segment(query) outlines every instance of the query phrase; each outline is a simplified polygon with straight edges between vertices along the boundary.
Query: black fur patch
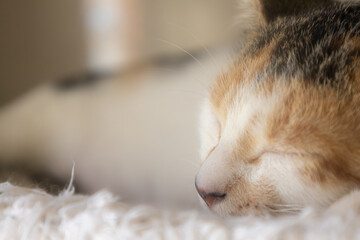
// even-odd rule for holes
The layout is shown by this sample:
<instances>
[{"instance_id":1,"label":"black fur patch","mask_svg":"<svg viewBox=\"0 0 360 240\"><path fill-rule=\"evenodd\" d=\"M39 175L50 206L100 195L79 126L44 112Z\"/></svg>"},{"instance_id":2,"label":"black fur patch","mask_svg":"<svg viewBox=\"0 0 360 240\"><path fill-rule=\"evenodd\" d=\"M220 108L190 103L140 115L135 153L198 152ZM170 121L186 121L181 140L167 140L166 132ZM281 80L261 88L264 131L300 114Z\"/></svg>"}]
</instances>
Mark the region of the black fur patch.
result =
<instances>
[{"instance_id":1,"label":"black fur patch","mask_svg":"<svg viewBox=\"0 0 360 240\"><path fill-rule=\"evenodd\" d=\"M265 70L267 74L278 75L284 75L288 77L301 76L302 79L320 84L324 84L337 85L348 76L352 66L353 61L359 57L359 47L350 40L355 37L360 37L360 5L349 5L333 4L333 5L313 10L298 16L283 18L267 26L267 28L260 31L254 42L245 53L245 57L251 55L257 54L266 46L274 43L274 48L271 54L271 58L269 63Z\"/></svg>"},{"instance_id":2,"label":"black fur patch","mask_svg":"<svg viewBox=\"0 0 360 240\"><path fill-rule=\"evenodd\" d=\"M262 13L266 21L269 22L276 20L278 17L282 17L295 15L313 8L319 6L325 6L334 2L331 0L261 0Z\"/></svg>"}]
</instances>

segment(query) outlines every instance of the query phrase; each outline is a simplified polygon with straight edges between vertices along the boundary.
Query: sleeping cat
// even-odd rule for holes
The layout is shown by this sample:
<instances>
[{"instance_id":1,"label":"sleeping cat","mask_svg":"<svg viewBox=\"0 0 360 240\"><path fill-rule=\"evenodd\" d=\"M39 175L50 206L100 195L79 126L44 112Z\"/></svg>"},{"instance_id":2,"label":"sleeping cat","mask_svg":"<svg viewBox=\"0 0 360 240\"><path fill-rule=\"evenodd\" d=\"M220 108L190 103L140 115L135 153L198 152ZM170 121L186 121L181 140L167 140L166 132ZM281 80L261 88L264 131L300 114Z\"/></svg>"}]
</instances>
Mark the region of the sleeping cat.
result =
<instances>
[{"instance_id":1,"label":"sleeping cat","mask_svg":"<svg viewBox=\"0 0 360 240\"><path fill-rule=\"evenodd\" d=\"M306 206L325 207L344 195L360 187L360 5L355 3L337 3L330 1L243 0L241 7L249 6L246 16L256 17L254 31L248 36L248 43L228 70L218 77L210 90L208 98L204 104L201 121L201 134L202 142L201 153L202 165L196 177L196 187L199 194L211 210L223 216L250 214L276 213L297 210Z\"/></svg>"}]
</instances>

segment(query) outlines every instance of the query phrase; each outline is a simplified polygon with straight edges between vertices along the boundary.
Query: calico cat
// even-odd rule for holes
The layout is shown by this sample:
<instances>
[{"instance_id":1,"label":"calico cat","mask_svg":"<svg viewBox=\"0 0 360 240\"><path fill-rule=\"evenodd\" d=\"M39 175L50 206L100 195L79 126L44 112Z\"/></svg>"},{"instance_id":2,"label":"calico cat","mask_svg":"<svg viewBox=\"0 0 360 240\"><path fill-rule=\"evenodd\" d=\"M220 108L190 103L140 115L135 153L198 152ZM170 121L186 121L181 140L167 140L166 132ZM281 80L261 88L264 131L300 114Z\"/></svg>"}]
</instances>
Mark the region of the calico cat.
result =
<instances>
[{"instance_id":1,"label":"calico cat","mask_svg":"<svg viewBox=\"0 0 360 240\"><path fill-rule=\"evenodd\" d=\"M353 1L349 3L328 1L266 0L245 0L241 2L242 9L249 8L245 15L254 20L246 45L228 71L222 73L213 84L203 108L201 120L201 153L202 165L196 177L196 187L199 194L211 210L223 216L288 212L310 206L319 208L326 207L342 196L360 187L360 5Z\"/></svg>"}]
</instances>

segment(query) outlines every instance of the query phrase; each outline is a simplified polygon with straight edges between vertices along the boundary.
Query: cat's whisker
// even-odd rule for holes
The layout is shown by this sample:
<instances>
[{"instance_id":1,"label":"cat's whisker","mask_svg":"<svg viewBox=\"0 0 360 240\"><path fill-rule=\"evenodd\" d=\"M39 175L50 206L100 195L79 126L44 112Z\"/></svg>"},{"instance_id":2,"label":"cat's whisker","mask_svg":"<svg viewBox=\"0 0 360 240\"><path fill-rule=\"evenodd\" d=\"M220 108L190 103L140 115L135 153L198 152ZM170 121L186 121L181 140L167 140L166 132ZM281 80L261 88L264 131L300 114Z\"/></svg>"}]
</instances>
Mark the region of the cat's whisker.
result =
<instances>
[{"instance_id":1,"label":"cat's whisker","mask_svg":"<svg viewBox=\"0 0 360 240\"><path fill-rule=\"evenodd\" d=\"M186 50L182 47L177 44L171 42L163 39L156 39L159 41L174 47L180 50L188 55L197 62L198 65L203 69L203 73L209 78L210 77L208 72L206 72L206 69L202 62L192 54L188 51ZM205 83L201 81L198 81L202 83L204 88L205 87Z\"/></svg>"},{"instance_id":2,"label":"cat's whisker","mask_svg":"<svg viewBox=\"0 0 360 240\"><path fill-rule=\"evenodd\" d=\"M262 206L264 210L270 212L268 213L283 214L295 214L301 212L303 208L302 207L290 204L273 204L269 205L262 205Z\"/></svg>"},{"instance_id":3,"label":"cat's whisker","mask_svg":"<svg viewBox=\"0 0 360 240\"><path fill-rule=\"evenodd\" d=\"M287 208L281 209L276 209L268 207L265 207L263 208L271 213L280 214L295 214L300 212L302 210L300 209Z\"/></svg>"},{"instance_id":4,"label":"cat's whisker","mask_svg":"<svg viewBox=\"0 0 360 240\"><path fill-rule=\"evenodd\" d=\"M179 70L176 70L172 68L168 68L159 66L156 68L160 68L158 69L169 71L170 74L178 74L179 72ZM206 91L208 90L208 88L207 84L203 83L199 78L192 78L196 80L196 84L197 82L201 88Z\"/></svg>"},{"instance_id":5,"label":"cat's whisker","mask_svg":"<svg viewBox=\"0 0 360 240\"><path fill-rule=\"evenodd\" d=\"M292 204L273 204L273 206L280 207L296 207L300 208L303 206Z\"/></svg>"},{"instance_id":6,"label":"cat's whisker","mask_svg":"<svg viewBox=\"0 0 360 240\"><path fill-rule=\"evenodd\" d=\"M187 158L177 158L176 160L180 161L181 162L187 163L193 167L195 167L197 169L199 168L201 164L200 163L199 161L195 160L191 160Z\"/></svg>"},{"instance_id":7,"label":"cat's whisker","mask_svg":"<svg viewBox=\"0 0 360 240\"><path fill-rule=\"evenodd\" d=\"M198 96L202 98L205 98L206 96L205 94L195 91L191 90L181 89L167 89L167 91L172 92L177 92L188 93Z\"/></svg>"},{"instance_id":8,"label":"cat's whisker","mask_svg":"<svg viewBox=\"0 0 360 240\"><path fill-rule=\"evenodd\" d=\"M186 32L191 35L191 36L207 53L213 63L217 68L218 70L222 69L220 67L220 65L208 48L198 39L194 33L187 29L179 25L172 23L166 23L169 25L177 28L182 30L182 31Z\"/></svg>"}]
</instances>

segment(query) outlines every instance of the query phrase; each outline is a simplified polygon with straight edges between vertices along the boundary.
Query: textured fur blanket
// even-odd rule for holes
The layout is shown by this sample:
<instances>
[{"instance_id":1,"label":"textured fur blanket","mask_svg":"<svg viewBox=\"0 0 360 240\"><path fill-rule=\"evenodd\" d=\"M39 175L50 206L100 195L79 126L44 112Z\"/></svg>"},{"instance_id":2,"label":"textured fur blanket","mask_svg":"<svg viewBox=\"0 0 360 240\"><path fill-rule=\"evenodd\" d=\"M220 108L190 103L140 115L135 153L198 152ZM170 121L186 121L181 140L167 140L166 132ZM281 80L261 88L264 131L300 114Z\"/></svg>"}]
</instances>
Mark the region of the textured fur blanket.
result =
<instances>
[{"instance_id":1,"label":"textured fur blanket","mask_svg":"<svg viewBox=\"0 0 360 240\"><path fill-rule=\"evenodd\" d=\"M286 216L274 218L266 218L244 217L224 220L195 211L174 212L143 206L130 206L122 203L109 192L103 191L90 196L77 195L68 190L56 197L37 189L32 189L15 186L8 183L1 183L0 188L0 239L116 239L220 239L354 239L360 239L360 192L354 192L340 200L329 209L322 211L307 209L297 216Z\"/></svg>"}]
</instances>

